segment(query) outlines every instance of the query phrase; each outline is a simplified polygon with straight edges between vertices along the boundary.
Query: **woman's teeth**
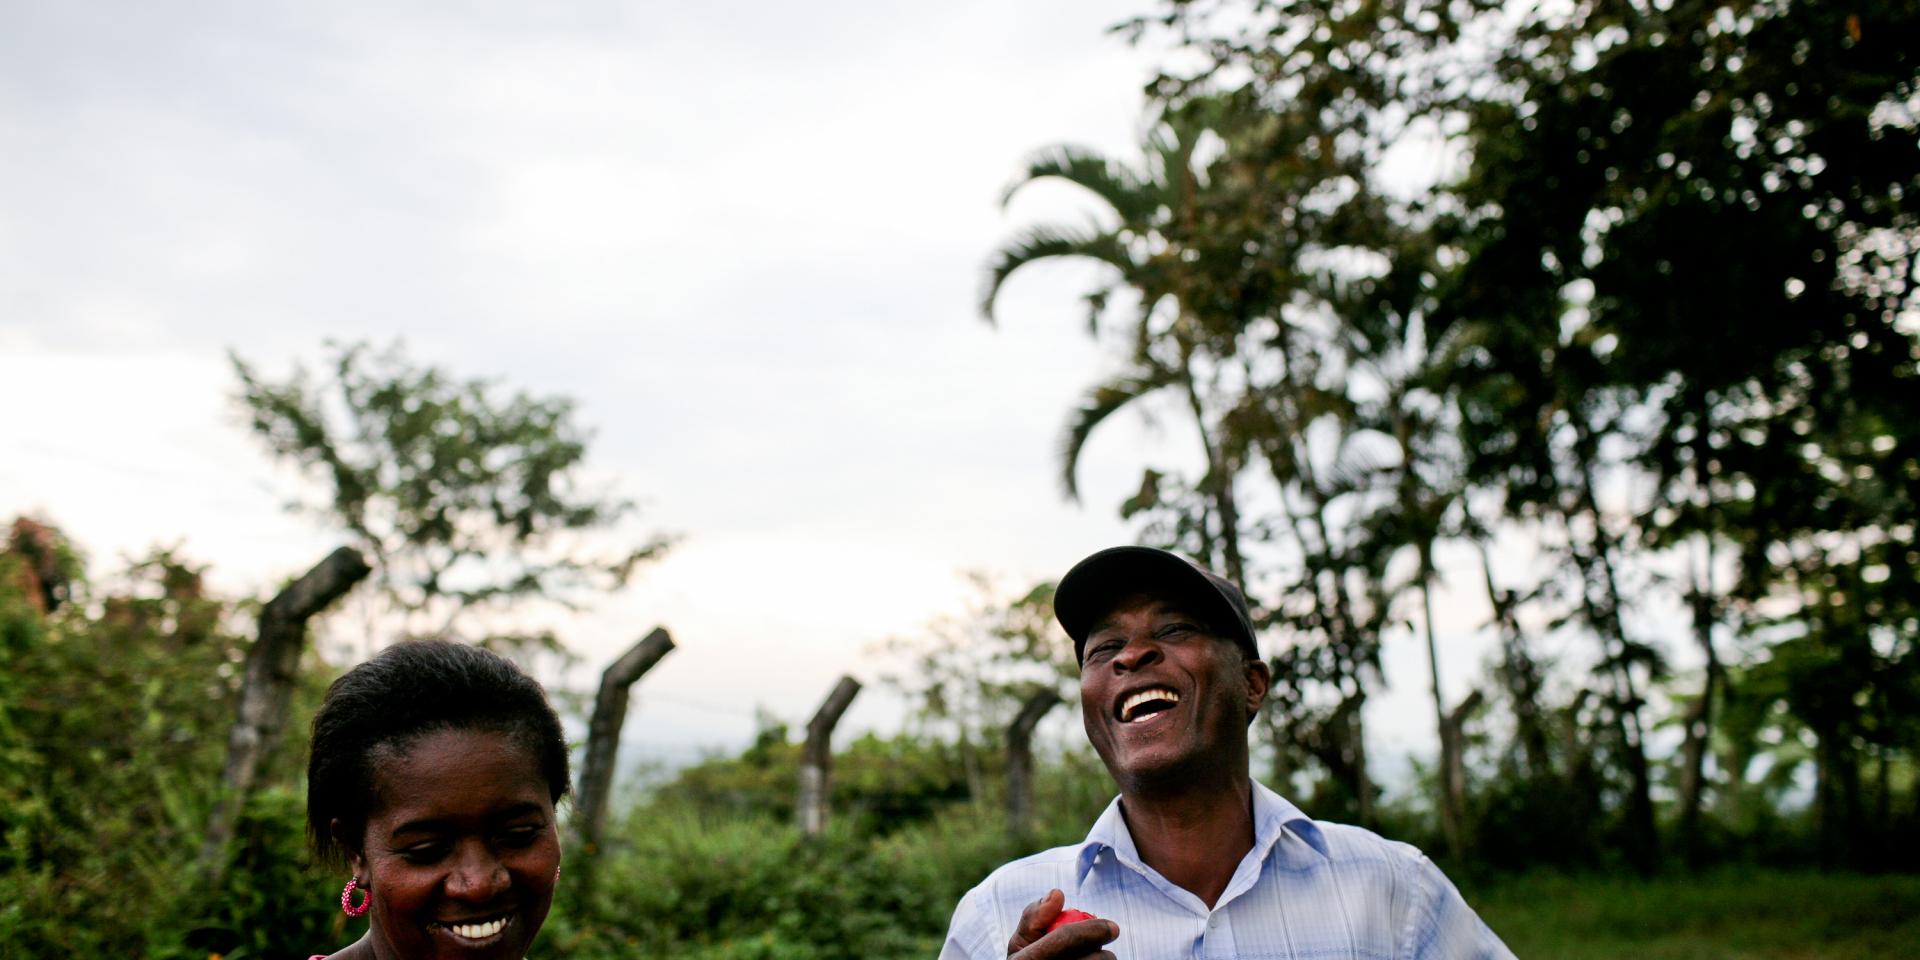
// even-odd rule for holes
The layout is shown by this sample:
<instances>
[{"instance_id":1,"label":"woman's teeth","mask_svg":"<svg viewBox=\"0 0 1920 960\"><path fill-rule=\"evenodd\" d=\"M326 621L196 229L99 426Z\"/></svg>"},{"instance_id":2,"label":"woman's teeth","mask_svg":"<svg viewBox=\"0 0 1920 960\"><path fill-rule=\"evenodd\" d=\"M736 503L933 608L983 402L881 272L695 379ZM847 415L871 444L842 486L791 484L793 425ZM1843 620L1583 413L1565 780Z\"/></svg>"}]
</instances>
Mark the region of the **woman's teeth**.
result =
<instances>
[{"instance_id":1,"label":"woman's teeth","mask_svg":"<svg viewBox=\"0 0 1920 960\"><path fill-rule=\"evenodd\" d=\"M471 924L454 924L448 925L448 929L455 934L464 938L476 940L482 940L490 938L498 934L504 929L508 922L507 917L488 922Z\"/></svg>"}]
</instances>

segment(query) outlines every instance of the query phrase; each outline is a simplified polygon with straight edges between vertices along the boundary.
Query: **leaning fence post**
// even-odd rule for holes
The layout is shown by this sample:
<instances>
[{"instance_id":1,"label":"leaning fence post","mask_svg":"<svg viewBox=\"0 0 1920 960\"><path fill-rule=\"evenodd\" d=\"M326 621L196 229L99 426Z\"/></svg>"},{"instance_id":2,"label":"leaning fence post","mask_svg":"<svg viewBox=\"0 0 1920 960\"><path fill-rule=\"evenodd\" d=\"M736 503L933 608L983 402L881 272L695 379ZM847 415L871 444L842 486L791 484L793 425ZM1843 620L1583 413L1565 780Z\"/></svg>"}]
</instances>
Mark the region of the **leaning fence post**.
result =
<instances>
[{"instance_id":1,"label":"leaning fence post","mask_svg":"<svg viewBox=\"0 0 1920 960\"><path fill-rule=\"evenodd\" d=\"M1016 837L1026 835L1031 825L1032 803L1032 760L1031 741L1033 732L1039 721L1062 699L1058 691L1051 687L1044 687L1034 691L1023 703L1016 717L1008 727L1006 738L1007 806L1008 830Z\"/></svg>"},{"instance_id":2,"label":"leaning fence post","mask_svg":"<svg viewBox=\"0 0 1920 960\"><path fill-rule=\"evenodd\" d=\"M664 627L657 627L604 670L589 723L588 736L575 815L575 833L585 852L591 855L598 844L614 776L620 737L629 705L631 686L676 646Z\"/></svg>"},{"instance_id":3,"label":"leaning fence post","mask_svg":"<svg viewBox=\"0 0 1920 960\"><path fill-rule=\"evenodd\" d=\"M261 610L256 640L247 653L236 721L230 730L228 752L219 796L198 856L200 869L210 882L219 880L225 868L224 850L232 839L239 815L253 791L260 770L277 743L286 722L309 619L337 600L371 572L362 555L349 547L340 547L272 598Z\"/></svg>"},{"instance_id":4,"label":"leaning fence post","mask_svg":"<svg viewBox=\"0 0 1920 960\"><path fill-rule=\"evenodd\" d=\"M849 676L842 676L809 723L802 755L796 811L799 828L805 836L816 836L824 831L828 814L829 776L832 732L847 708L861 688L861 683Z\"/></svg>"}]
</instances>

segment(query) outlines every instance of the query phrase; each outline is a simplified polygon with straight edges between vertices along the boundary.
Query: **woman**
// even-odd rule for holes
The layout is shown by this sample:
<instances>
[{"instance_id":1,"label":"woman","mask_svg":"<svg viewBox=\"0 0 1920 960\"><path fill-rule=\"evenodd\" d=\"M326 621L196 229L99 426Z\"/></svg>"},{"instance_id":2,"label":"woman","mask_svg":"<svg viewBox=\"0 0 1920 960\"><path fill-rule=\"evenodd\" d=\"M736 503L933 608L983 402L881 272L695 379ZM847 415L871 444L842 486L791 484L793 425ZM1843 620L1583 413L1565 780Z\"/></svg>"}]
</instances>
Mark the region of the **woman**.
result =
<instances>
[{"instance_id":1,"label":"woman","mask_svg":"<svg viewBox=\"0 0 1920 960\"><path fill-rule=\"evenodd\" d=\"M317 858L351 870L340 900L345 913L370 919L367 935L331 956L337 960L427 960L431 958L523 958L549 910L561 863L554 805L569 791L568 754L560 726L539 685L507 660L473 646L437 641L398 644L334 681L313 723L307 823Z\"/></svg>"}]
</instances>

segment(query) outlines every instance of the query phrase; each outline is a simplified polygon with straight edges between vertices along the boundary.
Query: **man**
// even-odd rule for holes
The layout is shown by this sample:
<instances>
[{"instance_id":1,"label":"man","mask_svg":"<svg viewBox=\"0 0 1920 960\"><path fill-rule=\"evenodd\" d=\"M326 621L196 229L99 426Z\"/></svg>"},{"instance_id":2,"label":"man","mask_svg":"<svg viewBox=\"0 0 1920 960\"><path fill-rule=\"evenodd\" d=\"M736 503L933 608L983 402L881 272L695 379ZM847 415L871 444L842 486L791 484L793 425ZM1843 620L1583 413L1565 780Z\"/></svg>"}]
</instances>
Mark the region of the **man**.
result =
<instances>
[{"instance_id":1,"label":"man","mask_svg":"<svg viewBox=\"0 0 1920 960\"><path fill-rule=\"evenodd\" d=\"M1002 866L965 896L954 912L941 960L1067 960L1071 958L1301 958L1436 958L1512 956L1438 869L1414 848L1359 828L1315 821L1250 777L1247 728L1270 686L1270 670L1258 654L1245 601L1238 587L1172 553L1143 547L1121 547L1096 552L1069 571L1056 590L1055 611L1081 662L1081 706L1087 734L1120 791L1081 844L1056 848ZM1095 916L1047 930L1065 907Z\"/></svg>"}]
</instances>

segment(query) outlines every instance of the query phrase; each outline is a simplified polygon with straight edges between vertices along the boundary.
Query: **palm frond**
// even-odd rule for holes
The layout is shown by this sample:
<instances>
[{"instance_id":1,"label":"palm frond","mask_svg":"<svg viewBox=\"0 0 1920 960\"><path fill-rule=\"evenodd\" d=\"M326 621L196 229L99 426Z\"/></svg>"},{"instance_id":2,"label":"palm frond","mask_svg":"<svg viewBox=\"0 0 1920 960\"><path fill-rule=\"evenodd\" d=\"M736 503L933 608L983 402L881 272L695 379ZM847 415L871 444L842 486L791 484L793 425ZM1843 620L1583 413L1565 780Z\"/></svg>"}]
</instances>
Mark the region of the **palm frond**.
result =
<instances>
[{"instance_id":1,"label":"palm frond","mask_svg":"<svg viewBox=\"0 0 1920 960\"><path fill-rule=\"evenodd\" d=\"M1386 481L1398 467L1397 459L1389 449L1392 440L1374 431L1363 431L1358 433L1344 435L1340 438L1334 461L1326 471L1324 479L1330 493L1341 494L1368 490Z\"/></svg>"},{"instance_id":2,"label":"palm frond","mask_svg":"<svg viewBox=\"0 0 1920 960\"><path fill-rule=\"evenodd\" d=\"M1013 272L1032 262L1052 258L1081 257L1109 264L1126 274L1135 266L1124 244L1116 234L1090 227L1079 229L1042 225L1030 228L997 251L992 257L982 289L980 305L983 318L990 323L994 322L994 304L1004 283Z\"/></svg>"},{"instance_id":3,"label":"palm frond","mask_svg":"<svg viewBox=\"0 0 1920 960\"><path fill-rule=\"evenodd\" d=\"M1129 404L1153 392L1178 382L1178 373L1160 366L1134 368L1094 387L1070 417L1060 441L1060 459L1064 492L1070 500L1078 500L1077 472L1078 460L1093 431L1108 418Z\"/></svg>"},{"instance_id":4,"label":"palm frond","mask_svg":"<svg viewBox=\"0 0 1920 960\"><path fill-rule=\"evenodd\" d=\"M1081 187L1109 206L1123 224L1142 224L1160 205L1158 189L1152 181L1091 149L1070 145L1054 145L1030 155L1025 172L1004 189L1001 200L1003 208L1021 188L1040 180L1059 179Z\"/></svg>"}]
</instances>

